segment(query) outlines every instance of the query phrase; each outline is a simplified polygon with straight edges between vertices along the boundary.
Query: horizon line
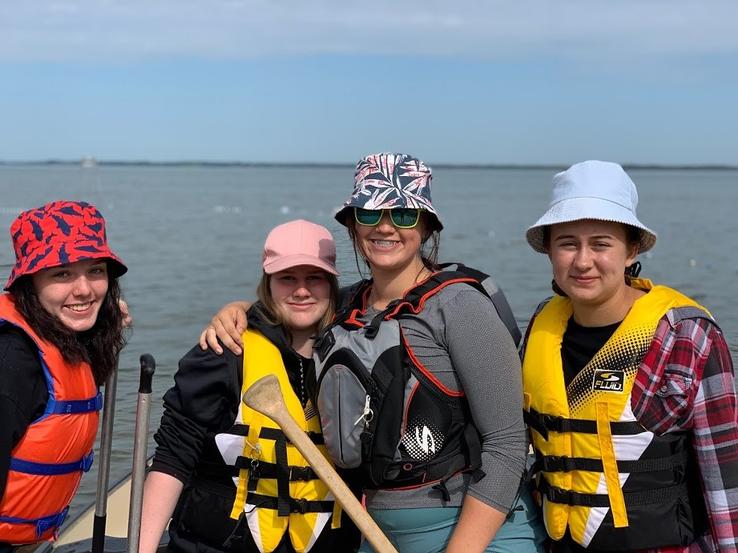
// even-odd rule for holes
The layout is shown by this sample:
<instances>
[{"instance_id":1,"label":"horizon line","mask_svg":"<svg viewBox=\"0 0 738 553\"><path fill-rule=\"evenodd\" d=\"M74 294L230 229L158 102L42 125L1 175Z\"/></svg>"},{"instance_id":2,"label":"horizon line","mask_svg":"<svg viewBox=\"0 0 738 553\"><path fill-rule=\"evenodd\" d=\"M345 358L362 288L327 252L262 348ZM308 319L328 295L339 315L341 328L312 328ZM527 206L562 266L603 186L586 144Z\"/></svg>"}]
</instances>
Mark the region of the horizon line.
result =
<instances>
[{"instance_id":1,"label":"horizon line","mask_svg":"<svg viewBox=\"0 0 738 553\"><path fill-rule=\"evenodd\" d=\"M86 168L93 168L97 166L186 167L236 168L240 167L269 168L353 168L356 164L345 162L300 162L264 161L219 161L197 160L169 160L163 161L141 160L99 160L89 157L72 160L66 159L25 160L0 160L0 166L48 166L52 165L75 166ZM433 168L454 169L515 169L523 170L532 169L551 170L566 169L570 164L562 163L432 163ZM667 164L662 163L623 163L622 166L627 169L690 170L738 170L738 165L711 163Z\"/></svg>"}]
</instances>

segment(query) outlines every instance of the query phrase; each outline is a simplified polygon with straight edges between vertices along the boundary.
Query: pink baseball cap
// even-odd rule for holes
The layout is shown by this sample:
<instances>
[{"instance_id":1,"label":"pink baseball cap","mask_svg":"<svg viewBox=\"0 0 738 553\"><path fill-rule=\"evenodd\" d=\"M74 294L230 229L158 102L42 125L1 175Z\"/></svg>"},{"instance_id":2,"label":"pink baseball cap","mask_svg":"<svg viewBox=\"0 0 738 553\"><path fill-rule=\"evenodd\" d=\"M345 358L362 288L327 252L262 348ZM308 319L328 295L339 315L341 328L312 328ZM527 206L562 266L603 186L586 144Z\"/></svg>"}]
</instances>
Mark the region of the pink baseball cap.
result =
<instances>
[{"instance_id":1,"label":"pink baseball cap","mask_svg":"<svg viewBox=\"0 0 738 553\"><path fill-rule=\"evenodd\" d=\"M308 265L316 267L334 275L339 274L335 267L336 253L335 242L330 232L323 226L304 220L295 220L280 225L271 230L265 241L263 255L263 269L266 274L273 274L300 265Z\"/></svg>"}]
</instances>

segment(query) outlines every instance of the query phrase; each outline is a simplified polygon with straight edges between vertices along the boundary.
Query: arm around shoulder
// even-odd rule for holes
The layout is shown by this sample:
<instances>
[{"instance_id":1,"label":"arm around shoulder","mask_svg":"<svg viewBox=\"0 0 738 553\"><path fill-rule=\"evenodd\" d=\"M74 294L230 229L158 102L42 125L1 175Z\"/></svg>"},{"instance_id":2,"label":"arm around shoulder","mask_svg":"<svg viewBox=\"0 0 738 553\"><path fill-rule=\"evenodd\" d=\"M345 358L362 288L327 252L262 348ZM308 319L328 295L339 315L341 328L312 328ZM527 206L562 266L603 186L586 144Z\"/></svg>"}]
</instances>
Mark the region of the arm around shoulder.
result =
<instances>
[{"instance_id":1,"label":"arm around shoulder","mask_svg":"<svg viewBox=\"0 0 738 553\"><path fill-rule=\"evenodd\" d=\"M210 324L202 330L199 340L201 350L211 349L218 354L223 354L223 349L220 342L228 349L238 356L242 351L241 336L247 327L246 313L252 304L245 301L234 301L221 308L211 320Z\"/></svg>"}]
</instances>

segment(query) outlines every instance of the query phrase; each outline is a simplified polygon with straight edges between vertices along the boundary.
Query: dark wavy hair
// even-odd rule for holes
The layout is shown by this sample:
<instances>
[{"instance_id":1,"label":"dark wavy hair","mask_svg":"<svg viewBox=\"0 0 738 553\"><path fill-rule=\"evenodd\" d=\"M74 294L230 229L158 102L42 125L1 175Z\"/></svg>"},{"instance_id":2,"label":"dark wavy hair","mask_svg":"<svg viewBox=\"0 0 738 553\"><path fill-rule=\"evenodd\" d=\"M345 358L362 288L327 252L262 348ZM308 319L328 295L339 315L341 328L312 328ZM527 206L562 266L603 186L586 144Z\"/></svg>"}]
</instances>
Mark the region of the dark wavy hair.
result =
<instances>
[{"instance_id":1,"label":"dark wavy hair","mask_svg":"<svg viewBox=\"0 0 738 553\"><path fill-rule=\"evenodd\" d=\"M94 326L85 332L76 332L66 327L58 318L47 311L41 304L30 276L23 276L15 281L9 291L14 299L16 308L26 321L41 338L57 347L65 361L71 364L86 362L90 364L96 384L101 386L116 369L119 354L128 340L123 327L123 314L118 303L122 296L117 277L108 277L108 289L101 306Z\"/></svg>"}]
</instances>

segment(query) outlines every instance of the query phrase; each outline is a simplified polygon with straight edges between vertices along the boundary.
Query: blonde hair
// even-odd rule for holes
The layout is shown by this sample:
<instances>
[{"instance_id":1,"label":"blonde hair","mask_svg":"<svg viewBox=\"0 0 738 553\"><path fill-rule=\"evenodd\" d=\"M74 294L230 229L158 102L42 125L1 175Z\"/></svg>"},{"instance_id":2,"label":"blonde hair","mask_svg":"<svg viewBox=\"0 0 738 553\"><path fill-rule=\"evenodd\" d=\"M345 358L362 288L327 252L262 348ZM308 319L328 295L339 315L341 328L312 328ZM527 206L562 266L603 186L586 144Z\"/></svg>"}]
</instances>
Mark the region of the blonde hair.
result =
<instances>
[{"instance_id":1,"label":"blonde hair","mask_svg":"<svg viewBox=\"0 0 738 553\"><path fill-rule=\"evenodd\" d=\"M270 288L271 278L273 276L262 272L262 276L258 284L256 293L259 303L254 305L254 308L258 309L261 316L268 323L274 325L282 325L285 329L286 333L291 337L290 329L284 324L284 320L275 303L272 297ZM333 320L335 313L339 288L337 276L322 270L329 284L330 288L330 295L328 308L323 316L318 322L316 331L316 335Z\"/></svg>"}]
</instances>

